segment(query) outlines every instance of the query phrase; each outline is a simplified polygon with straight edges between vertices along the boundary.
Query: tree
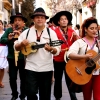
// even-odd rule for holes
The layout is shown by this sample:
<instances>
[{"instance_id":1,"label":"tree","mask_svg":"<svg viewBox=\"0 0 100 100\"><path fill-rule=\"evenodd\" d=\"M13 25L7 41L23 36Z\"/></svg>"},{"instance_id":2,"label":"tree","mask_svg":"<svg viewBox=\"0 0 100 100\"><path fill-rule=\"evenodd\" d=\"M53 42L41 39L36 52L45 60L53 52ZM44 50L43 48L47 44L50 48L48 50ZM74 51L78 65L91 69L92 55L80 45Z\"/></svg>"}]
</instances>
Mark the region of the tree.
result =
<instances>
[{"instance_id":1,"label":"tree","mask_svg":"<svg viewBox=\"0 0 100 100\"><path fill-rule=\"evenodd\" d=\"M47 6L48 6L52 13L52 16L56 13L62 10L66 10L72 12L75 7L76 7L76 5L78 10L80 8L82 3L81 4L81 0L50 0L46 1Z\"/></svg>"},{"instance_id":2,"label":"tree","mask_svg":"<svg viewBox=\"0 0 100 100\"><path fill-rule=\"evenodd\" d=\"M33 13L34 12L35 4L34 6L35 0L24 0L26 1L22 3L21 8L21 12L25 18L27 18L26 26L29 26L30 25L32 21L30 17ZM16 2L16 12L18 12L18 4Z\"/></svg>"}]
</instances>

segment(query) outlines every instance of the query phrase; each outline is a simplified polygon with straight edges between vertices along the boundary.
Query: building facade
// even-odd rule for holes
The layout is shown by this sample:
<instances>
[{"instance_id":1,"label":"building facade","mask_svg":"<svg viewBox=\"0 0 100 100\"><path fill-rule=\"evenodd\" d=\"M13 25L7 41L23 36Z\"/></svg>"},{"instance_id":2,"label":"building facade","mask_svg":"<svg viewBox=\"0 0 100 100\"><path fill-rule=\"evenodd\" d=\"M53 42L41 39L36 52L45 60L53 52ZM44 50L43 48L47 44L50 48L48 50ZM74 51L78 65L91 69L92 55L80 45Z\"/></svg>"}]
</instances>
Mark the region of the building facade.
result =
<instances>
[{"instance_id":1,"label":"building facade","mask_svg":"<svg viewBox=\"0 0 100 100\"><path fill-rule=\"evenodd\" d=\"M100 16L99 14L100 10L99 12L100 6L100 0L84 0L82 4L82 21L85 21L83 20L89 17L93 17L97 18L99 24L100 24L100 20L99 16Z\"/></svg>"},{"instance_id":2,"label":"building facade","mask_svg":"<svg viewBox=\"0 0 100 100\"><path fill-rule=\"evenodd\" d=\"M0 0L0 20L4 21L4 17L3 6L2 0Z\"/></svg>"},{"instance_id":3,"label":"building facade","mask_svg":"<svg viewBox=\"0 0 100 100\"><path fill-rule=\"evenodd\" d=\"M9 19L10 15L11 11L10 13L12 7L11 3L7 0L0 0L0 21L1 19L4 23L5 24L9 23Z\"/></svg>"}]
</instances>

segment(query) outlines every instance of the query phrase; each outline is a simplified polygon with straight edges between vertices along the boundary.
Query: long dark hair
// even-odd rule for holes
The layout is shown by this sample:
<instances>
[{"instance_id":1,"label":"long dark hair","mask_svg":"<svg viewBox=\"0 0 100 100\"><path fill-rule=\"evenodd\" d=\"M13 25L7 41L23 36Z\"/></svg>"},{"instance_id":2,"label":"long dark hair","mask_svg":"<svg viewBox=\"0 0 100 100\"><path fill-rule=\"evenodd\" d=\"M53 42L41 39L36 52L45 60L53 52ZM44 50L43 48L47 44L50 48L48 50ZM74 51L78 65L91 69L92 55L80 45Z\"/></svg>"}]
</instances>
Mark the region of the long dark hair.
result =
<instances>
[{"instance_id":1,"label":"long dark hair","mask_svg":"<svg viewBox=\"0 0 100 100\"><path fill-rule=\"evenodd\" d=\"M93 17L88 17L90 18L85 19L81 27L82 31L82 38L85 37L85 28L88 29L88 28L92 23L96 23L98 27L98 24L97 19Z\"/></svg>"}]
</instances>

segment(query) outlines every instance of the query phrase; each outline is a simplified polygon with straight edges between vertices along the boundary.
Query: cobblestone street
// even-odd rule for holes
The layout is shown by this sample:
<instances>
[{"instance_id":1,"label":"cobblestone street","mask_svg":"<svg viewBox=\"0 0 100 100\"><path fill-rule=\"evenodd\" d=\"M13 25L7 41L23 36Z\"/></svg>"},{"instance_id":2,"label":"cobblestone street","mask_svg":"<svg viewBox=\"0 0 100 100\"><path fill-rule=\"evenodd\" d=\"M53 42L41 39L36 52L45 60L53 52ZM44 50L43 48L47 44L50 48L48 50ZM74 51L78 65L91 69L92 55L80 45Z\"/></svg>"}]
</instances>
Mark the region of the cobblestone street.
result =
<instances>
[{"instance_id":1,"label":"cobblestone street","mask_svg":"<svg viewBox=\"0 0 100 100\"><path fill-rule=\"evenodd\" d=\"M4 88L0 88L0 100L10 100L11 98L11 90L9 85L9 81L8 78L9 80L8 74L6 69L5 71L5 75L3 81L3 82L5 86ZM63 90L62 88L63 94L63 95L61 99L62 100L70 100L68 91L67 90L66 83L65 85L64 77L62 83L63 87L62 85ZM83 98L82 93L77 93L77 96L78 100L83 100ZM54 96L53 95L53 84L52 87L52 96L51 94L52 98L51 100L55 100ZM19 83L19 76L18 78L18 85ZM21 100L19 98L16 100ZM18 88L19 90L19 85Z\"/></svg>"}]
</instances>

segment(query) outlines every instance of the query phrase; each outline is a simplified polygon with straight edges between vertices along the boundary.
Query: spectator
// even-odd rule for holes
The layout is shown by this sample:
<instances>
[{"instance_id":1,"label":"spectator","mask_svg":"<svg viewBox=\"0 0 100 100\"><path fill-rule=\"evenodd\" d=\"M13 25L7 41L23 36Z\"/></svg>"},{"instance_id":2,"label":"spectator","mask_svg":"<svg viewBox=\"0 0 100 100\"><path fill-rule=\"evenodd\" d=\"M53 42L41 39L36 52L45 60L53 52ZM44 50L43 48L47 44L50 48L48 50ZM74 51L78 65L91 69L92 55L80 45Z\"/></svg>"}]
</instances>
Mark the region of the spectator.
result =
<instances>
[{"instance_id":1,"label":"spectator","mask_svg":"<svg viewBox=\"0 0 100 100\"><path fill-rule=\"evenodd\" d=\"M8 62L6 56L7 58L8 53L8 49L6 45L0 43L0 88L4 88L4 84L2 82L4 75L4 70L7 66L8 68ZM0 19L0 39L4 33L3 28L3 23Z\"/></svg>"}]
</instances>

